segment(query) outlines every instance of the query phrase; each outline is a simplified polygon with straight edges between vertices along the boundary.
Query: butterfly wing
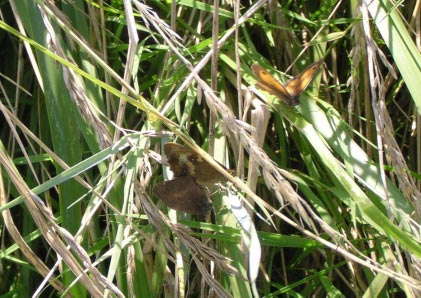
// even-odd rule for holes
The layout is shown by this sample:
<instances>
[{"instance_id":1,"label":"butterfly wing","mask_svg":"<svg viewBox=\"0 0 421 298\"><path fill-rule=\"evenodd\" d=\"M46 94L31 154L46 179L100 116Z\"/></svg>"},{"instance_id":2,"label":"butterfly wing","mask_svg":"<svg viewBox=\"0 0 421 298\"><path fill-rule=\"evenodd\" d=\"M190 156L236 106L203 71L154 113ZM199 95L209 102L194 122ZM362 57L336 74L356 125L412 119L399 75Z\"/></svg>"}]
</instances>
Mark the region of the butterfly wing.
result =
<instances>
[{"instance_id":1,"label":"butterfly wing","mask_svg":"<svg viewBox=\"0 0 421 298\"><path fill-rule=\"evenodd\" d=\"M168 163L170 164L170 168L173 172L175 177L188 176L192 176L194 173L194 166L193 162L195 161L195 154L196 153L181 145L176 143L169 142L164 145L164 151L167 157Z\"/></svg>"},{"instance_id":2,"label":"butterfly wing","mask_svg":"<svg viewBox=\"0 0 421 298\"><path fill-rule=\"evenodd\" d=\"M285 87L276 79L263 67L257 64L252 64L251 69L257 78L258 80L256 87L265 91L273 95L278 97L279 99L289 101L290 97L291 97L289 93Z\"/></svg>"},{"instance_id":3,"label":"butterfly wing","mask_svg":"<svg viewBox=\"0 0 421 298\"><path fill-rule=\"evenodd\" d=\"M287 91L290 95L291 105L298 104L298 99L301 94L307 87L312 80L323 61L320 60L308 66L306 69L286 83L285 87Z\"/></svg>"},{"instance_id":4,"label":"butterfly wing","mask_svg":"<svg viewBox=\"0 0 421 298\"><path fill-rule=\"evenodd\" d=\"M198 154L189 148L176 143L169 142L164 145L164 150L171 169L173 172L175 177L192 176L199 185L209 187L218 182L226 182L227 180L224 176ZM220 165L225 168L221 163Z\"/></svg>"},{"instance_id":5,"label":"butterfly wing","mask_svg":"<svg viewBox=\"0 0 421 298\"><path fill-rule=\"evenodd\" d=\"M172 180L162 182L155 185L154 192L158 198L162 201L169 207L175 210L191 214L204 215L208 213L212 207L212 204L205 190L197 184L192 176L186 176L182 177L179 177Z\"/></svg>"}]
</instances>

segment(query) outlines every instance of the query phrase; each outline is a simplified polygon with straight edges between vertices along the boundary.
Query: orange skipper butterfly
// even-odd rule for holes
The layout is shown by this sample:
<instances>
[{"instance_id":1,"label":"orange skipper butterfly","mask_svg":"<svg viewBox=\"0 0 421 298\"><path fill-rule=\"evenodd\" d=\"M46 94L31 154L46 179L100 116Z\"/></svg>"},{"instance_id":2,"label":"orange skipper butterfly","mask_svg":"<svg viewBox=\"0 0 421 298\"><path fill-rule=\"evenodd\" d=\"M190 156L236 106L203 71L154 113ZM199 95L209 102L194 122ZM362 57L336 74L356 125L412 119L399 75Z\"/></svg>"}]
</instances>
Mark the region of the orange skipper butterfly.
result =
<instances>
[{"instance_id":1,"label":"orange skipper butterfly","mask_svg":"<svg viewBox=\"0 0 421 298\"><path fill-rule=\"evenodd\" d=\"M319 60L319 61L314 63L310 65L303 71L299 74L285 83L285 85L282 84L276 79L265 69L261 66L257 64L253 64L251 68L258 80L256 87L265 91L266 91L282 100L286 101L287 105L294 106L299 104L299 97L301 94L307 87L317 72L318 68L319 68L323 61Z\"/></svg>"}]
</instances>

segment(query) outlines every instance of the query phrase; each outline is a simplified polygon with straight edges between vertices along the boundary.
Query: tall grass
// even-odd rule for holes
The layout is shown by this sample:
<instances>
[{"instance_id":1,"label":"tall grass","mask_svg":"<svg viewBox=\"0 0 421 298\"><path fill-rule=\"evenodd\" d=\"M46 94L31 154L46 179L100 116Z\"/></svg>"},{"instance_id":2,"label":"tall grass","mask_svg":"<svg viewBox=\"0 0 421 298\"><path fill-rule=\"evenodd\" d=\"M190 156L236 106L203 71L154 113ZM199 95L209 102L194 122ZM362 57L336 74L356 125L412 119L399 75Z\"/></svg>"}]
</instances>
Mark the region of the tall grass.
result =
<instances>
[{"instance_id":1,"label":"tall grass","mask_svg":"<svg viewBox=\"0 0 421 298\"><path fill-rule=\"evenodd\" d=\"M419 52L420 8L414 0L394 5L386 1L355 2L327 1L258 1L251 3L222 3L182 0L177 2L151 1L146 2L36 1L4 1L1 6L1 90L0 209L2 216L0 283L2 297L16 296L117 297L290 297L416 297L420 295L420 217L420 109L421 60ZM168 208L153 195L153 186L171 175L162 152L162 145L170 140L185 144L227 177L228 183L210 189L214 208L211 217L204 218L182 214ZM293 108L259 88L249 66L258 62L283 83L320 58L325 62L301 98L299 106ZM235 170L235 175L221 167L220 163Z\"/></svg>"}]
</instances>

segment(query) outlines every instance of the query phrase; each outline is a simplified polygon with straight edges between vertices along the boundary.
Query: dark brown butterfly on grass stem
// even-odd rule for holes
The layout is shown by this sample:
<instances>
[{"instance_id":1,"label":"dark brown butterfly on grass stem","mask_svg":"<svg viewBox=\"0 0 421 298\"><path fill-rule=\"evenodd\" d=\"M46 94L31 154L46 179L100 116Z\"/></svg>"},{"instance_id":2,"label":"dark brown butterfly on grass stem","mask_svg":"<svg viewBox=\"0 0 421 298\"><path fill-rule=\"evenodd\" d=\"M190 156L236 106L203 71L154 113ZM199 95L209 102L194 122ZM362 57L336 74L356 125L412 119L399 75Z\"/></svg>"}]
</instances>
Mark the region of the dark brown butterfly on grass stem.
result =
<instances>
[{"instance_id":1,"label":"dark brown butterfly on grass stem","mask_svg":"<svg viewBox=\"0 0 421 298\"><path fill-rule=\"evenodd\" d=\"M253 64L251 68L258 80L256 87L265 91L266 91L282 100L286 101L287 105L294 106L299 104L299 97L301 94L307 87L317 72L317 71L324 60L320 60L310 65L303 71L299 74L285 83L285 85L282 84L276 79L265 69L261 66L257 64Z\"/></svg>"},{"instance_id":2,"label":"dark brown butterfly on grass stem","mask_svg":"<svg viewBox=\"0 0 421 298\"><path fill-rule=\"evenodd\" d=\"M210 187L216 183L221 182L225 182L228 180L210 164L206 161L198 154L189 148L176 143L169 142L164 145L164 149L170 168L173 171L175 179L159 183L154 187L154 191L158 198L160 199L170 207L176 210L192 214L206 214L211 208L211 202L209 198L209 194L205 187Z\"/></svg>"}]
</instances>

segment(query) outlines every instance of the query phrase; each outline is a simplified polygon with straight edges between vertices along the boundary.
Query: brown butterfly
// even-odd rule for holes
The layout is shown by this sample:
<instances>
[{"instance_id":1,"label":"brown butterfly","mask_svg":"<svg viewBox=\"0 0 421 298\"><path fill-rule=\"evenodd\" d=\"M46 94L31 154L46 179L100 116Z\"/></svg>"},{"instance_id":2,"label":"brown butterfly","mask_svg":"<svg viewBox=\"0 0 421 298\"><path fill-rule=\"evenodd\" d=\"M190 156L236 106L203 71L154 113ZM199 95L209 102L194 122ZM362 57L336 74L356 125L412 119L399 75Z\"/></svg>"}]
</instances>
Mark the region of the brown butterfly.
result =
<instances>
[{"instance_id":1,"label":"brown butterfly","mask_svg":"<svg viewBox=\"0 0 421 298\"><path fill-rule=\"evenodd\" d=\"M307 87L315 75L319 67L324 61L320 60L310 65L302 72L293 78L289 80L283 85L277 80L266 70L261 66L257 64L253 64L251 68L258 80L256 87L268 92L282 100L286 101L287 105L294 106L299 104L299 97L301 94Z\"/></svg>"},{"instance_id":2,"label":"brown butterfly","mask_svg":"<svg viewBox=\"0 0 421 298\"><path fill-rule=\"evenodd\" d=\"M172 180L162 182L157 184L154 188L154 192L160 200L162 200L166 205L175 210L191 214L202 215L206 215L212 207L212 204L209 198L207 191L198 185L192 176L184 176L183 177L179 177Z\"/></svg>"},{"instance_id":3,"label":"brown butterfly","mask_svg":"<svg viewBox=\"0 0 421 298\"><path fill-rule=\"evenodd\" d=\"M159 183L154 188L154 192L157 196L160 199L170 207L176 210L192 214L197 214L202 215L207 213L211 208L211 202L209 198L209 193L205 188L213 185L219 182L226 182L227 179L199 155L189 148L179 144L169 142L164 145L164 151L167 157L168 162L175 178L171 180Z\"/></svg>"}]
</instances>

